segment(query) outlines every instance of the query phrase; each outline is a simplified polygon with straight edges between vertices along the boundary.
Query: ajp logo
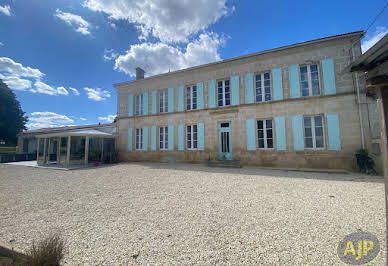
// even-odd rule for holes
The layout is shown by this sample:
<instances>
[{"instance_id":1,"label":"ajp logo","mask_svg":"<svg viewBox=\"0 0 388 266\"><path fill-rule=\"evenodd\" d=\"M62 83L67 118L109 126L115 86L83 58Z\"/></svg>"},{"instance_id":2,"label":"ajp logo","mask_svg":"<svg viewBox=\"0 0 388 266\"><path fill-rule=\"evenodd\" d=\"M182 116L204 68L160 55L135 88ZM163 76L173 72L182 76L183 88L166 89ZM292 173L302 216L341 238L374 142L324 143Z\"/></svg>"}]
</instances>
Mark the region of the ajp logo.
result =
<instances>
[{"instance_id":1,"label":"ajp logo","mask_svg":"<svg viewBox=\"0 0 388 266\"><path fill-rule=\"evenodd\" d=\"M375 259L378 255L380 251L380 247L379 242L376 236L370 233L366 232L356 232L346 236L337 246L337 255L340 260L346 264L353 265L362 265L370 262Z\"/></svg>"}]
</instances>

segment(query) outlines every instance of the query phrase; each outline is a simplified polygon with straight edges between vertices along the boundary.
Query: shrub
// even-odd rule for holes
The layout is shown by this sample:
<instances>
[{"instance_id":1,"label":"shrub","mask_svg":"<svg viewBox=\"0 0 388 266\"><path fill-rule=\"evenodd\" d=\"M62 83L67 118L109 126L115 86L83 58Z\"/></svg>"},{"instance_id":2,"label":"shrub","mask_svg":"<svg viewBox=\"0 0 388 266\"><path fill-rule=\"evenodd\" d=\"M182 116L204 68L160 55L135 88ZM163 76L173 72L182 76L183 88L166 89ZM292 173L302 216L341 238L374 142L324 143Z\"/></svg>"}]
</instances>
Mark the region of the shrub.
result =
<instances>
[{"instance_id":1,"label":"shrub","mask_svg":"<svg viewBox=\"0 0 388 266\"><path fill-rule=\"evenodd\" d=\"M26 253L27 257L25 265L32 266L54 266L59 265L64 256L64 252L65 244L59 235L54 234L41 241L37 244L33 243L31 249Z\"/></svg>"}]
</instances>

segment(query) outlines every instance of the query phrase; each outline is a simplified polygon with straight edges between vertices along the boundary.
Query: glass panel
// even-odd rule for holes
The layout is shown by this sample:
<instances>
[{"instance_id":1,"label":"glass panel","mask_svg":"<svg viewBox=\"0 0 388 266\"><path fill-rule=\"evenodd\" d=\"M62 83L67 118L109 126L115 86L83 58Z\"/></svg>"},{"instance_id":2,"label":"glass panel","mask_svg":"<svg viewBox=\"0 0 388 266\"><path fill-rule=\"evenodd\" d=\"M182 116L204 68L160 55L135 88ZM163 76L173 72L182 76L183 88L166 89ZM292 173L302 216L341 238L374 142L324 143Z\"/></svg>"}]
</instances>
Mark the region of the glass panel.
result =
<instances>
[{"instance_id":1,"label":"glass panel","mask_svg":"<svg viewBox=\"0 0 388 266\"><path fill-rule=\"evenodd\" d=\"M310 127L306 127L305 130L305 137L312 137L312 129Z\"/></svg>"},{"instance_id":2,"label":"glass panel","mask_svg":"<svg viewBox=\"0 0 388 266\"><path fill-rule=\"evenodd\" d=\"M229 80L225 80L225 86L229 86L230 82Z\"/></svg>"},{"instance_id":3,"label":"glass panel","mask_svg":"<svg viewBox=\"0 0 388 266\"><path fill-rule=\"evenodd\" d=\"M230 99L229 96L226 100L225 98L225 104L226 106L230 105Z\"/></svg>"},{"instance_id":4,"label":"glass panel","mask_svg":"<svg viewBox=\"0 0 388 266\"><path fill-rule=\"evenodd\" d=\"M313 143L312 138L305 138L305 144L307 148L313 148Z\"/></svg>"},{"instance_id":5,"label":"glass panel","mask_svg":"<svg viewBox=\"0 0 388 266\"><path fill-rule=\"evenodd\" d=\"M258 143L259 148L264 148L264 139L260 139L259 138Z\"/></svg>"},{"instance_id":6,"label":"glass panel","mask_svg":"<svg viewBox=\"0 0 388 266\"><path fill-rule=\"evenodd\" d=\"M304 120L304 126L307 127L311 127L311 118L309 117L305 117Z\"/></svg>"},{"instance_id":7,"label":"glass panel","mask_svg":"<svg viewBox=\"0 0 388 266\"><path fill-rule=\"evenodd\" d=\"M315 129L315 133L316 137L324 136L323 135L323 128L321 127L316 127Z\"/></svg>"},{"instance_id":8,"label":"glass panel","mask_svg":"<svg viewBox=\"0 0 388 266\"><path fill-rule=\"evenodd\" d=\"M229 127L229 123L221 123L220 127Z\"/></svg>"},{"instance_id":9,"label":"glass panel","mask_svg":"<svg viewBox=\"0 0 388 266\"><path fill-rule=\"evenodd\" d=\"M60 155L67 155L67 147L68 139L67 137L63 137L61 138L60 151Z\"/></svg>"},{"instance_id":10,"label":"glass panel","mask_svg":"<svg viewBox=\"0 0 388 266\"><path fill-rule=\"evenodd\" d=\"M312 72L316 72L317 70L317 65L315 64L310 66L310 71Z\"/></svg>"},{"instance_id":11,"label":"glass panel","mask_svg":"<svg viewBox=\"0 0 388 266\"><path fill-rule=\"evenodd\" d=\"M85 137L73 136L71 137L70 160L84 160L85 158Z\"/></svg>"},{"instance_id":12,"label":"glass panel","mask_svg":"<svg viewBox=\"0 0 388 266\"><path fill-rule=\"evenodd\" d=\"M194 140L193 143L193 148L196 149L197 149L197 140Z\"/></svg>"},{"instance_id":13,"label":"glass panel","mask_svg":"<svg viewBox=\"0 0 388 266\"><path fill-rule=\"evenodd\" d=\"M267 129L267 138L272 138L273 137L273 133L272 129Z\"/></svg>"},{"instance_id":14,"label":"glass panel","mask_svg":"<svg viewBox=\"0 0 388 266\"><path fill-rule=\"evenodd\" d=\"M225 152L224 135L225 132L221 132L221 152Z\"/></svg>"},{"instance_id":15,"label":"glass panel","mask_svg":"<svg viewBox=\"0 0 388 266\"><path fill-rule=\"evenodd\" d=\"M315 116L314 118L315 122L315 126L322 126L322 117L320 116Z\"/></svg>"},{"instance_id":16,"label":"glass panel","mask_svg":"<svg viewBox=\"0 0 388 266\"><path fill-rule=\"evenodd\" d=\"M307 73L307 66L301 66L300 69L301 74Z\"/></svg>"},{"instance_id":17,"label":"glass panel","mask_svg":"<svg viewBox=\"0 0 388 266\"><path fill-rule=\"evenodd\" d=\"M263 129L263 120L259 120L257 121L258 129Z\"/></svg>"},{"instance_id":18,"label":"glass panel","mask_svg":"<svg viewBox=\"0 0 388 266\"><path fill-rule=\"evenodd\" d=\"M266 127L268 128L272 128L272 120L266 120Z\"/></svg>"},{"instance_id":19,"label":"glass panel","mask_svg":"<svg viewBox=\"0 0 388 266\"><path fill-rule=\"evenodd\" d=\"M44 138L40 138L39 140L38 155L39 157L43 156L44 150Z\"/></svg>"},{"instance_id":20,"label":"glass panel","mask_svg":"<svg viewBox=\"0 0 388 266\"><path fill-rule=\"evenodd\" d=\"M323 137L316 137L316 147L319 148L323 148L323 143L324 145L323 141Z\"/></svg>"},{"instance_id":21,"label":"glass panel","mask_svg":"<svg viewBox=\"0 0 388 266\"><path fill-rule=\"evenodd\" d=\"M226 132L226 151L229 152L230 151L229 146L230 146L229 143L229 132Z\"/></svg>"},{"instance_id":22,"label":"glass panel","mask_svg":"<svg viewBox=\"0 0 388 266\"><path fill-rule=\"evenodd\" d=\"M267 148L273 148L273 139L267 139Z\"/></svg>"},{"instance_id":23,"label":"glass panel","mask_svg":"<svg viewBox=\"0 0 388 266\"><path fill-rule=\"evenodd\" d=\"M264 131L262 130L258 130L258 138L264 138Z\"/></svg>"},{"instance_id":24,"label":"glass panel","mask_svg":"<svg viewBox=\"0 0 388 266\"><path fill-rule=\"evenodd\" d=\"M265 80L269 80L270 78L270 74L268 73L264 73L264 78Z\"/></svg>"}]
</instances>

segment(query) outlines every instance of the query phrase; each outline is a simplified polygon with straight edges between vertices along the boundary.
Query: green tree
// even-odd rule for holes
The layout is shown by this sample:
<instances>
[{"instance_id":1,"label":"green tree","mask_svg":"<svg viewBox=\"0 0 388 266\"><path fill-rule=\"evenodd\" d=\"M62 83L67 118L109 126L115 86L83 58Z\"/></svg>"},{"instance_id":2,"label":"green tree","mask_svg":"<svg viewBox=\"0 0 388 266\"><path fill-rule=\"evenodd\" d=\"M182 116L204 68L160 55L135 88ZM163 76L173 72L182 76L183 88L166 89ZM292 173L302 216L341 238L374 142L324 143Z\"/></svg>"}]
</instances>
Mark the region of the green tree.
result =
<instances>
[{"instance_id":1,"label":"green tree","mask_svg":"<svg viewBox=\"0 0 388 266\"><path fill-rule=\"evenodd\" d=\"M26 123L28 120L21 108L20 104L15 95L9 87L0 79L0 140L4 140L6 143L6 145L16 145L17 141L17 134L22 131L26 129Z\"/></svg>"}]
</instances>

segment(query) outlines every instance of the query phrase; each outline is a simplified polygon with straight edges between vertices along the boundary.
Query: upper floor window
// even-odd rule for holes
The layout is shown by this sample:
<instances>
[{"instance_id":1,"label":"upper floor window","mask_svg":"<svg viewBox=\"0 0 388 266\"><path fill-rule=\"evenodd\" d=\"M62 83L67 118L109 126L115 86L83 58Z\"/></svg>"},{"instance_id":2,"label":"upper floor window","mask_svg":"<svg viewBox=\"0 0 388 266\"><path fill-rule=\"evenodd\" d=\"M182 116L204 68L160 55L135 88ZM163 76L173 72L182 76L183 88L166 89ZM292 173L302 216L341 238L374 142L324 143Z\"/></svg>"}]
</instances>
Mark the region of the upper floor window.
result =
<instances>
[{"instance_id":1,"label":"upper floor window","mask_svg":"<svg viewBox=\"0 0 388 266\"><path fill-rule=\"evenodd\" d=\"M314 64L310 65L301 66L300 69L301 86L302 90L302 96L311 96L320 95L320 91L319 72L318 66L317 64Z\"/></svg>"},{"instance_id":2,"label":"upper floor window","mask_svg":"<svg viewBox=\"0 0 388 266\"><path fill-rule=\"evenodd\" d=\"M323 124L323 120L322 116L313 116L309 117L304 117L304 136L305 144L306 148L315 149L324 148Z\"/></svg>"},{"instance_id":3,"label":"upper floor window","mask_svg":"<svg viewBox=\"0 0 388 266\"><path fill-rule=\"evenodd\" d=\"M159 112L162 113L167 113L168 111L168 90L164 90L159 92Z\"/></svg>"},{"instance_id":4,"label":"upper floor window","mask_svg":"<svg viewBox=\"0 0 388 266\"><path fill-rule=\"evenodd\" d=\"M260 102L269 101L271 100L271 81L270 74L269 72L267 73L257 74L255 78L256 78L256 91L255 89L256 95L256 102Z\"/></svg>"},{"instance_id":5,"label":"upper floor window","mask_svg":"<svg viewBox=\"0 0 388 266\"><path fill-rule=\"evenodd\" d=\"M197 108L197 88L194 84L194 86L188 87L186 89L186 110L196 110Z\"/></svg>"},{"instance_id":6,"label":"upper floor window","mask_svg":"<svg viewBox=\"0 0 388 266\"><path fill-rule=\"evenodd\" d=\"M136 115L143 115L143 94L141 94L136 96Z\"/></svg>"},{"instance_id":7,"label":"upper floor window","mask_svg":"<svg viewBox=\"0 0 388 266\"><path fill-rule=\"evenodd\" d=\"M137 128L136 130L135 147L136 150L142 150L143 148L143 128Z\"/></svg>"},{"instance_id":8,"label":"upper floor window","mask_svg":"<svg viewBox=\"0 0 388 266\"><path fill-rule=\"evenodd\" d=\"M218 81L218 106L229 106L230 104L230 80L225 80L221 81Z\"/></svg>"},{"instance_id":9,"label":"upper floor window","mask_svg":"<svg viewBox=\"0 0 388 266\"><path fill-rule=\"evenodd\" d=\"M168 148L168 127L160 127L159 130L159 149L162 150L167 150Z\"/></svg>"},{"instance_id":10,"label":"upper floor window","mask_svg":"<svg viewBox=\"0 0 388 266\"><path fill-rule=\"evenodd\" d=\"M188 125L187 128L186 132L187 148L189 150L196 150L198 147L197 127L197 125Z\"/></svg>"},{"instance_id":11,"label":"upper floor window","mask_svg":"<svg viewBox=\"0 0 388 266\"><path fill-rule=\"evenodd\" d=\"M259 120L257 121L258 143L258 148L261 149L272 149L273 147L273 121L271 120Z\"/></svg>"}]
</instances>

